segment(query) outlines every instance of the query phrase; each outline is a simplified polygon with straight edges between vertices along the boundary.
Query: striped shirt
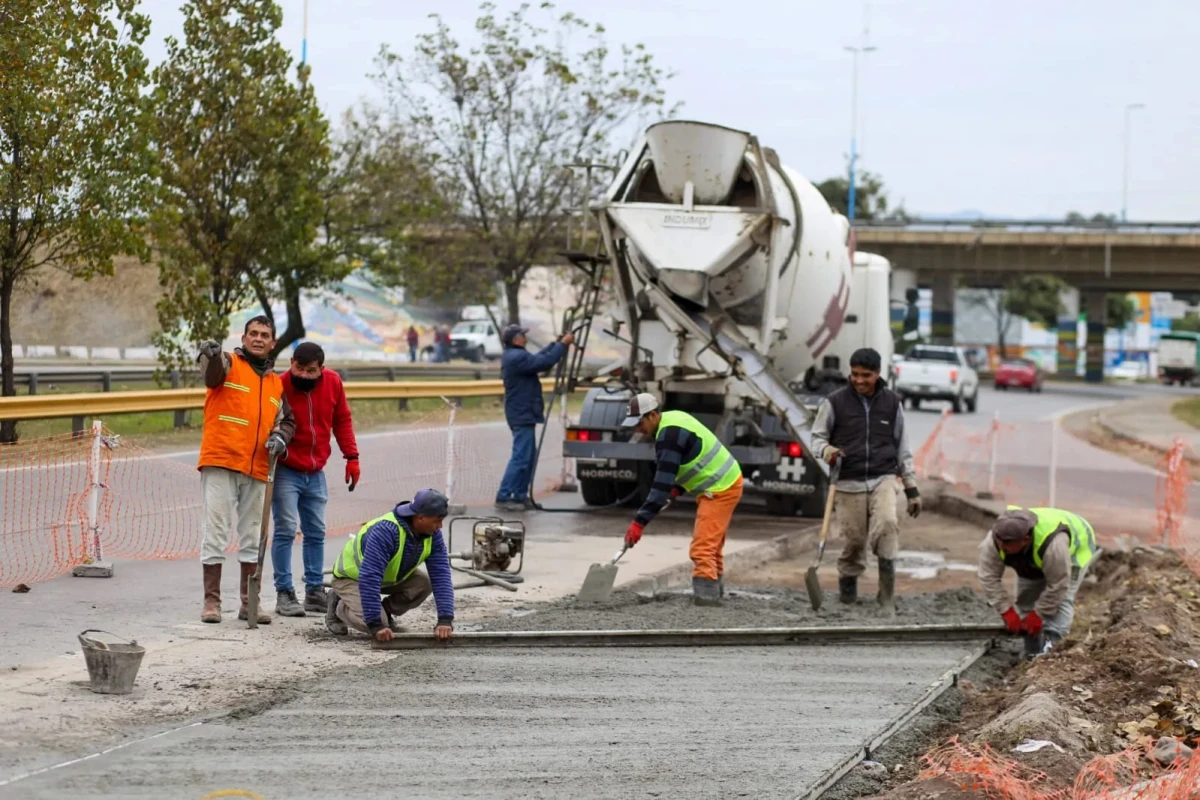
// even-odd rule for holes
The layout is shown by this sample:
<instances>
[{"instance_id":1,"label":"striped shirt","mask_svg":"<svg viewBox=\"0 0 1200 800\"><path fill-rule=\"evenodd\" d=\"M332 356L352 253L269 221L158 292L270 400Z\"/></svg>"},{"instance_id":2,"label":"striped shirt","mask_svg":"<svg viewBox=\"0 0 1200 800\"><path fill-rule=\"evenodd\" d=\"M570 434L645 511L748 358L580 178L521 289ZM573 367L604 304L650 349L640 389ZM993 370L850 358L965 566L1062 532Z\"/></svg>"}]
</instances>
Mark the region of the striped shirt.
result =
<instances>
[{"instance_id":1,"label":"striped shirt","mask_svg":"<svg viewBox=\"0 0 1200 800\"><path fill-rule=\"evenodd\" d=\"M388 564L399 550L397 526L388 518L377 522L367 530L363 537L363 560L359 570L359 588L364 621L373 633L384 626L381 600L383 575ZM453 621L455 610L453 582L446 545L440 529L432 534L431 552L424 564L430 580L437 610L439 624L448 624ZM424 543L422 537L412 532L405 517L399 517L406 533L399 575L402 576L417 565Z\"/></svg>"},{"instance_id":2,"label":"striped shirt","mask_svg":"<svg viewBox=\"0 0 1200 800\"><path fill-rule=\"evenodd\" d=\"M635 521L643 525L648 524L662 509L670 497L672 488L677 487L677 477L681 465L695 459L701 454L702 442L698 436L685 428L674 426L664 426L659 431L655 441L656 461L656 472L648 495L635 517ZM684 492L679 486L679 493Z\"/></svg>"}]
</instances>

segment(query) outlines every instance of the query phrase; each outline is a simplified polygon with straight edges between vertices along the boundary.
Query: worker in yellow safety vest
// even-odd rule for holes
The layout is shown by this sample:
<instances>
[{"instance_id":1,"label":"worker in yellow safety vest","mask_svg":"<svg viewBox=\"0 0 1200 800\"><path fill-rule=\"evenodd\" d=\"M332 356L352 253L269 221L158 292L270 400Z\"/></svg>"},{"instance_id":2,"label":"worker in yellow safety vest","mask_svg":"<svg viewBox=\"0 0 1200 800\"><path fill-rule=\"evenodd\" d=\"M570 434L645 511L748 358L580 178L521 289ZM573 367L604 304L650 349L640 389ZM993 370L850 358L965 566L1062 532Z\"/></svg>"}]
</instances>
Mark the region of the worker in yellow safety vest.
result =
<instances>
[{"instance_id":1,"label":"worker in yellow safety vest","mask_svg":"<svg viewBox=\"0 0 1200 800\"><path fill-rule=\"evenodd\" d=\"M1047 652L1068 633L1074 616L1074 600L1089 567L1100 551L1092 526L1078 514L1054 508L1022 508L1010 506L998 518L979 548L979 579L988 601L1002 616L1010 633L1024 635L1026 655L1030 657ZM1001 583L1005 567L1011 567L1018 576L1015 603Z\"/></svg>"},{"instance_id":2,"label":"worker in yellow safety vest","mask_svg":"<svg viewBox=\"0 0 1200 800\"><path fill-rule=\"evenodd\" d=\"M645 525L653 519L671 498L688 492L697 495L697 513L689 555L693 563L693 602L698 605L719 605L723 592L723 549L731 518L743 494L743 480L740 466L728 450L707 427L691 415L681 411L660 411L657 398L642 392L631 399L624 427L633 427L640 436L655 439L656 472L647 497L627 531L625 541L627 547L633 547L640 539Z\"/></svg>"}]
</instances>

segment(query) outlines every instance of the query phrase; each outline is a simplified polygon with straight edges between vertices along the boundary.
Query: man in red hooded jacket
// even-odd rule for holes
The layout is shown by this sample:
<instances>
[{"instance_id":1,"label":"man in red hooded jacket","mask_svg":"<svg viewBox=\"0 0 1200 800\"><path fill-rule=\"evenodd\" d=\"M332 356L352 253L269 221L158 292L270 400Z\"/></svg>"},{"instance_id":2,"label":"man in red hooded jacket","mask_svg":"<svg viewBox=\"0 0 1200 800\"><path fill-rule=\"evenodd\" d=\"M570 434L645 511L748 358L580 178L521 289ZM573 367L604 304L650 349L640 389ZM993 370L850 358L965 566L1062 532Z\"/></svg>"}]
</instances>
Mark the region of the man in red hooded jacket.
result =
<instances>
[{"instance_id":1,"label":"man in red hooded jacket","mask_svg":"<svg viewBox=\"0 0 1200 800\"><path fill-rule=\"evenodd\" d=\"M335 438L346 461L345 481L352 492L360 477L359 455L353 430L351 412L340 376L332 370L323 370L325 355L320 345L306 341L295 348L289 371L282 376L284 393L296 418L296 432L277 468L272 508L274 520L274 537L271 550L277 596L276 613L281 616L304 617L306 611L326 612L327 598L323 583L325 512L328 495L323 469L331 453L331 435ZM305 595L303 606L298 601L292 583L292 546L298 526L303 536L302 557L304 569Z\"/></svg>"}]
</instances>

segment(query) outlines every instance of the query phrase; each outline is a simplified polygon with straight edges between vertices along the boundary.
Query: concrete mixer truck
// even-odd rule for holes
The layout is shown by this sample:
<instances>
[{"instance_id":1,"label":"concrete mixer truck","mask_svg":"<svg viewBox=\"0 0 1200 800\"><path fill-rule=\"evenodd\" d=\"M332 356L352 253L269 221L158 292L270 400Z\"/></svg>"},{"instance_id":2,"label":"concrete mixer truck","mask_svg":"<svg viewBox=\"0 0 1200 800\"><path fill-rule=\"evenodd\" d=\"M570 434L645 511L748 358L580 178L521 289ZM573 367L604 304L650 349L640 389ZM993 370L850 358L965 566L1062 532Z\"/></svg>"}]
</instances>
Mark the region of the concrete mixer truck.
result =
<instances>
[{"instance_id":1,"label":"concrete mixer truck","mask_svg":"<svg viewBox=\"0 0 1200 800\"><path fill-rule=\"evenodd\" d=\"M876 345L889 363L892 347L887 321L887 273L874 259L855 277L848 255L848 221L831 208L816 188L748 133L713 124L671 120L647 128L601 198L588 210L599 227L599 254L572 258L578 265L590 261L597 290L602 279L615 298L615 313L603 333L627 344L629 354L588 382L572 376L572 390L589 386L577 424L566 429L563 453L574 460L582 498L591 506L639 502L653 476L653 443L630 442L630 431L619 428L631 391L648 391L660 398L665 408L689 411L712 429L741 463L748 493L764 495L769 513L821 515L829 470L810 450L810 426L817 400L809 396L825 376L845 375L852 346ZM855 278L871 291L854 292ZM883 317L868 324L867 313Z\"/></svg>"}]
</instances>

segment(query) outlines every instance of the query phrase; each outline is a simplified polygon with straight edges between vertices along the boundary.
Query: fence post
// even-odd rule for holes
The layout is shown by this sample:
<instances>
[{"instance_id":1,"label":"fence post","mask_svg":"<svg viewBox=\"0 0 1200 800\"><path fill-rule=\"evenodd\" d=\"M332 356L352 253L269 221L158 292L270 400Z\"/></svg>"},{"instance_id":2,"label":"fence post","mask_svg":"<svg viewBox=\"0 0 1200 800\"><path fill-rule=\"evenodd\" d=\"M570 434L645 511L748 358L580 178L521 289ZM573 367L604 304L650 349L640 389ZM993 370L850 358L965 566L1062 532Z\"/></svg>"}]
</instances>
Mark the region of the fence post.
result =
<instances>
[{"instance_id":1,"label":"fence post","mask_svg":"<svg viewBox=\"0 0 1200 800\"><path fill-rule=\"evenodd\" d=\"M38 394L38 373L34 372L30 372L27 376L28 390L28 394L32 396Z\"/></svg>"},{"instance_id":2,"label":"fence post","mask_svg":"<svg viewBox=\"0 0 1200 800\"><path fill-rule=\"evenodd\" d=\"M112 373L107 371L102 373L102 392L112 392Z\"/></svg>"},{"instance_id":3,"label":"fence post","mask_svg":"<svg viewBox=\"0 0 1200 800\"><path fill-rule=\"evenodd\" d=\"M999 412L994 410L989 435L989 458L988 481L987 493L993 498L995 494L996 465L997 461L997 446L999 422Z\"/></svg>"},{"instance_id":4,"label":"fence post","mask_svg":"<svg viewBox=\"0 0 1200 800\"><path fill-rule=\"evenodd\" d=\"M99 514L101 492L107 487L101 479L100 466L100 454L103 436L103 426L101 420L93 420L92 428L91 451L89 462L89 480L90 486L87 503L88 529L85 539L85 563L75 567L72 574L77 577L112 577L113 569L111 564L104 562L100 521Z\"/></svg>"},{"instance_id":5,"label":"fence post","mask_svg":"<svg viewBox=\"0 0 1200 800\"><path fill-rule=\"evenodd\" d=\"M457 433L455 426L455 420L457 408L457 399L442 397L449 407L449 414L446 447L446 466L445 495L451 501L447 512L452 515L460 515L466 512L465 505L457 505L453 503L455 474L455 444Z\"/></svg>"},{"instance_id":6,"label":"fence post","mask_svg":"<svg viewBox=\"0 0 1200 800\"><path fill-rule=\"evenodd\" d=\"M174 415L173 424L175 428L180 428L185 427L187 423L185 410L175 410ZM173 370L170 374L171 389L176 389L180 388L181 382L181 373L177 370Z\"/></svg>"},{"instance_id":7,"label":"fence post","mask_svg":"<svg viewBox=\"0 0 1200 800\"><path fill-rule=\"evenodd\" d=\"M1056 505L1057 463L1058 418L1051 420L1050 443L1048 501L1050 507L1055 509Z\"/></svg>"}]
</instances>

